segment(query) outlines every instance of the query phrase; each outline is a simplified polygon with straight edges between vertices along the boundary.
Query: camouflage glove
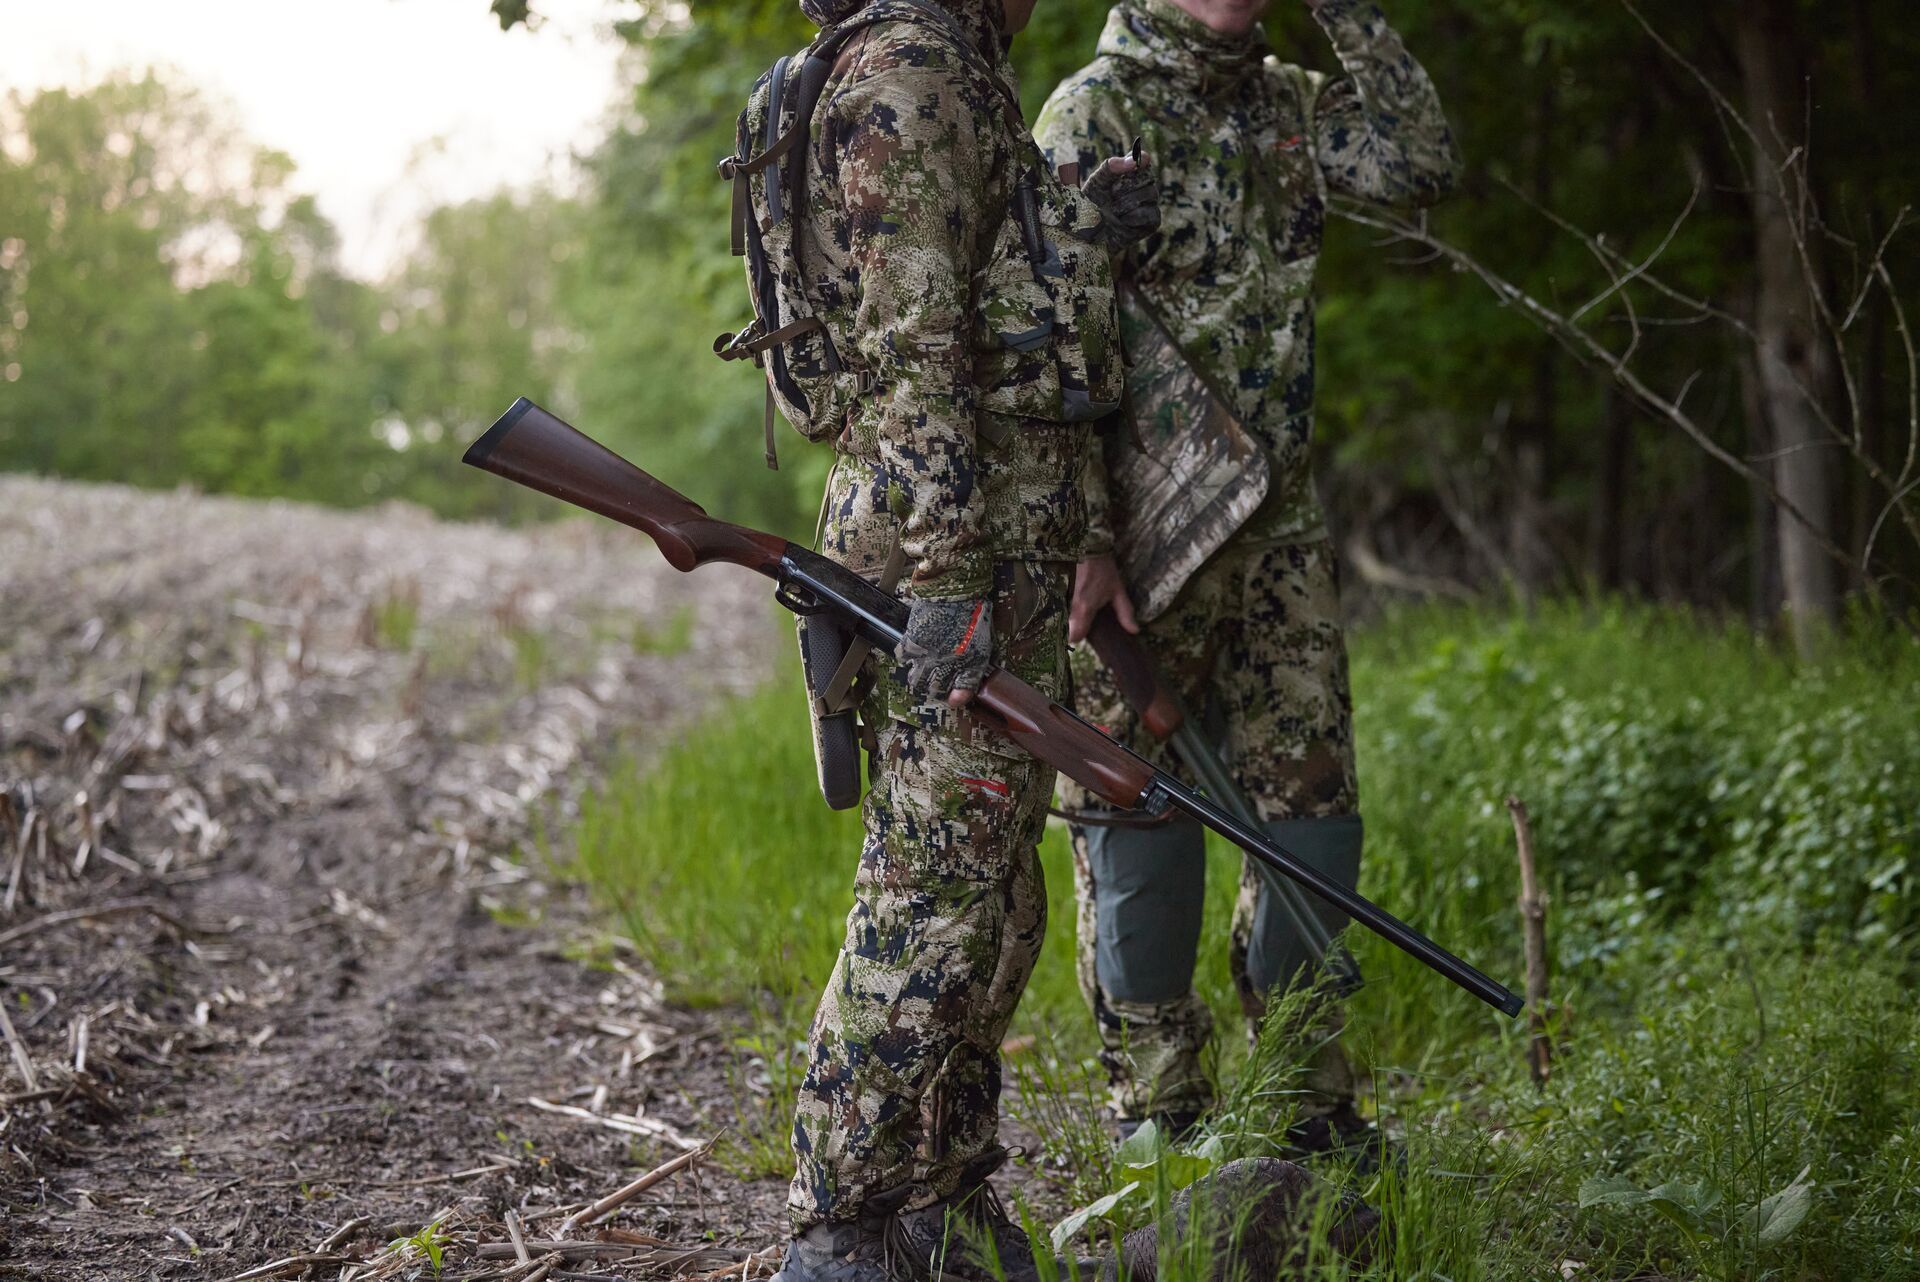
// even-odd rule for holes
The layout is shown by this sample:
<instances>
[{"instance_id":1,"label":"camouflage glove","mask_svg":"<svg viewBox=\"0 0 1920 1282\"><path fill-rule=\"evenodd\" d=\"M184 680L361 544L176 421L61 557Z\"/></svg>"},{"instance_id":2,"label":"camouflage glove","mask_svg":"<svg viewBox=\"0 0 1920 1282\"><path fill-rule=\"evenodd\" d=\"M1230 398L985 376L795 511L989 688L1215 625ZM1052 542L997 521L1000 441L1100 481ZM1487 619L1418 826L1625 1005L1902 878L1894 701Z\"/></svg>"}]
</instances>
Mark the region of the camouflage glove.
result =
<instances>
[{"instance_id":1,"label":"camouflage glove","mask_svg":"<svg viewBox=\"0 0 1920 1282\"><path fill-rule=\"evenodd\" d=\"M991 653L991 607L986 601L912 600L907 626L896 655L907 664L907 683L911 692L925 700L944 700L954 688L978 689L989 669Z\"/></svg>"},{"instance_id":2,"label":"camouflage glove","mask_svg":"<svg viewBox=\"0 0 1920 1282\"><path fill-rule=\"evenodd\" d=\"M1155 231L1160 225L1159 185L1144 162L1136 159L1136 167L1126 173L1118 171L1115 164L1121 157L1110 157L1099 165L1082 185L1081 194L1099 210L1102 219L1095 227L1079 234L1085 239L1116 253L1142 240Z\"/></svg>"}]
</instances>

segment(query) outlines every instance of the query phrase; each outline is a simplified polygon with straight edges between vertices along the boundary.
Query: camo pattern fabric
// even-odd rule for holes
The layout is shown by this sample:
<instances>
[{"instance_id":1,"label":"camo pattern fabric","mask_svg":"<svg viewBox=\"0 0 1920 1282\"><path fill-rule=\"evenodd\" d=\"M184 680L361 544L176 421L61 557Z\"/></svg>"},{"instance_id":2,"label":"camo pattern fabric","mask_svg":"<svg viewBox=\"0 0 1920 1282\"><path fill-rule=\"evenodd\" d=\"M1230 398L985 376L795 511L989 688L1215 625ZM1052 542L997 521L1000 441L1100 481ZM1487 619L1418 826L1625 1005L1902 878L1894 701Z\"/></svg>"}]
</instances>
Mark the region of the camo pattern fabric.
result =
<instances>
[{"instance_id":1,"label":"camo pattern fabric","mask_svg":"<svg viewBox=\"0 0 1920 1282\"><path fill-rule=\"evenodd\" d=\"M912 11L906 0L874 0L900 19L878 22L850 38L815 110L807 211L796 236L808 294L849 366L871 383L835 436L838 457L825 501L822 551L864 573L876 572L898 540L914 563L913 592L926 599L980 600L1000 559L1070 559L1082 552L1088 525L1082 486L1091 450L1090 421L1118 403L1123 375L1110 264L1106 251L1079 238L1100 220L1093 203L1056 181L1019 117L999 31L1000 0L936 0L961 28L958 34Z\"/></svg>"},{"instance_id":2,"label":"camo pattern fabric","mask_svg":"<svg viewBox=\"0 0 1920 1282\"><path fill-rule=\"evenodd\" d=\"M1266 820L1344 815L1358 812L1350 689L1334 548L1328 539L1296 544L1262 544L1236 539L1197 572L1166 613L1143 626L1141 641L1193 714L1221 727L1221 750L1241 788ZM1201 1058L1211 1028L1204 1003L1192 993L1171 1003L1121 1003L1102 993L1095 964L1096 910L1092 870L1083 833L1075 833L1079 979L1098 1025L1117 1112L1139 1118L1156 1111L1201 1111L1212 1099ZM1154 763L1193 782L1163 742L1146 732L1089 646L1072 652L1075 707L1081 714ZM1257 1025L1266 1000L1247 979L1247 959L1261 879L1249 860L1243 863L1230 943L1230 961L1245 1013ZM1336 1042L1313 1052L1305 1086L1329 1100L1351 1095L1350 1073ZM1101 805L1076 783L1062 781L1063 805L1074 810ZM1338 1013L1329 1011L1315 1025L1317 1042L1337 1026Z\"/></svg>"},{"instance_id":3,"label":"camo pattern fabric","mask_svg":"<svg viewBox=\"0 0 1920 1282\"><path fill-rule=\"evenodd\" d=\"M825 1219L850 1219L875 1194L894 1193L909 1210L954 1193L965 1166L995 1144L1001 1076L999 1046L1038 956L1046 925L1046 894L1037 851L1055 772L943 704L917 705L904 685L904 668L888 666L861 711L878 731L864 813L866 833L845 940L812 1025L809 1067L798 1094L793 1136L797 1165L788 1204L797 1231ZM996 568L992 597L1000 663L1051 697L1063 696L1069 671L1063 630L1072 570L1066 563L1003 563Z\"/></svg>"},{"instance_id":4,"label":"camo pattern fabric","mask_svg":"<svg viewBox=\"0 0 1920 1282\"><path fill-rule=\"evenodd\" d=\"M1242 38L1219 35L1165 0L1124 0L1110 11L1095 61L1063 82L1049 100L1034 129L1052 164L1087 172L1102 157L1141 135L1162 182L1162 227L1120 257L1118 271L1165 320L1184 354L1213 386L1230 393L1237 418L1269 451L1272 480L1265 503L1244 527L1250 537L1310 539L1324 524L1309 466L1315 384L1313 284L1330 193L1395 206L1429 206L1453 189L1460 161L1434 86L1372 2L1327 0L1314 11L1345 71L1336 78L1279 62L1258 31ZM1108 434L1106 449L1125 450L1125 436Z\"/></svg>"}]
</instances>

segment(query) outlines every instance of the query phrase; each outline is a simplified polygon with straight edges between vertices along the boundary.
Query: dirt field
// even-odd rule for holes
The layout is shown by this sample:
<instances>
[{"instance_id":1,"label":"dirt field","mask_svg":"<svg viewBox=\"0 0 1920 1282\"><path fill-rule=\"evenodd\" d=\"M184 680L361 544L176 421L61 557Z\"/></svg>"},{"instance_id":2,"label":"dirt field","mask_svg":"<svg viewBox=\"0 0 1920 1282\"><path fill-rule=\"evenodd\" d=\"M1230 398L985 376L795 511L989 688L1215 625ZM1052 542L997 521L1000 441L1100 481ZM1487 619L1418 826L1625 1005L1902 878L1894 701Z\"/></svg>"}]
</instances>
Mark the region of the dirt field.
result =
<instances>
[{"instance_id":1,"label":"dirt field","mask_svg":"<svg viewBox=\"0 0 1920 1282\"><path fill-rule=\"evenodd\" d=\"M533 1267L519 1265L500 1222L596 1200L722 1125L733 1080L725 1037L703 1018L662 1008L643 972L534 852L533 834L611 759L616 736L644 750L664 743L715 695L759 679L774 639L762 586L740 573L673 574L638 535L587 521L523 532L439 523L405 509L356 513L0 477L0 996L14 1032L0 1079L0 1276L57 1279L231 1278L284 1257L313 1254L270 1275L338 1279L429 1275L428 1262L386 1245L445 1215L447 1276L535 1276L559 1216L528 1225ZM689 1268L759 1271L746 1256L778 1233L780 1188L739 1184L697 1164L630 1202L613 1221L632 1258L577 1249L550 1264L549 1277L662 1277ZM588 1113L585 1118L535 1108L530 1098Z\"/></svg>"}]
</instances>

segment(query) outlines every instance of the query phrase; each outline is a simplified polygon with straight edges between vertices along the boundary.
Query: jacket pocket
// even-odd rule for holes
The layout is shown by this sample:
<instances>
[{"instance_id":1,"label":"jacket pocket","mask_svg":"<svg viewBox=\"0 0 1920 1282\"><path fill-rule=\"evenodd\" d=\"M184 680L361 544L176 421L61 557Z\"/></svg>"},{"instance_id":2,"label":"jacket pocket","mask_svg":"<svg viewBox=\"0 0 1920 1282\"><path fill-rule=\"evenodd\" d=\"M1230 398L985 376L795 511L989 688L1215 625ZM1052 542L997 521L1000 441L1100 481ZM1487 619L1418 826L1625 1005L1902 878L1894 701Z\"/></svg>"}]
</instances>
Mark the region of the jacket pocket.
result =
<instances>
[{"instance_id":1,"label":"jacket pocket","mask_svg":"<svg viewBox=\"0 0 1920 1282\"><path fill-rule=\"evenodd\" d=\"M1034 150L1015 187L1008 212L977 282L976 368L981 408L991 413L1061 422L1089 422L1117 408L1123 377L1112 276L1105 250L1074 235L1098 218L1077 192L1058 184Z\"/></svg>"}]
</instances>

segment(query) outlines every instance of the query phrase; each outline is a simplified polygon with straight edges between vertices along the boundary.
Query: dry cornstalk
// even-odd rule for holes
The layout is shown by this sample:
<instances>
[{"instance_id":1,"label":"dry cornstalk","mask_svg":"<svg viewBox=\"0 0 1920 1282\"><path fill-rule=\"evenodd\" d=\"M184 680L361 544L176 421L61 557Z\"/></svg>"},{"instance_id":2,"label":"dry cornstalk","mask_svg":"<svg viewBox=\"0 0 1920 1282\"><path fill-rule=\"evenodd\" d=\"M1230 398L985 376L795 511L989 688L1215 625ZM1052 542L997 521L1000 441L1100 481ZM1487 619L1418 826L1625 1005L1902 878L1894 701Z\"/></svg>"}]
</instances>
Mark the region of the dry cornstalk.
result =
<instances>
[{"instance_id":1,"label":"dry cornstalk","mask_svg":"<svg viewBox=\"0 0 1920 1282\"><path fill-rule=\"evenodd\" d=\"M412 1178L404 1180L381 1182L370 1186L383 1189L417 1187L446 1182L455 1182L514 1169L519 1164L517 1160L508 1159L502 1161L450 1173Z\"/></svg>"},{"instance_id":2,"label":"dry cornstalk","mask_svg":"<svg viewBox=\"0 0 1920 1282\"><path fill-rule=\"evenodd\" d=\"M558 1104L535 1097L529 1097L526 1104L542 1111L568 1117L616 1131L663 1140L689 1153L703 1148L701 1142L686 1137L669 1124L640 1116L614 1113L600 1114L575 1106Z\"/></svg>"},{"instance_id":3,"label":"dry cornstalk","mask_svg":"<svg viewBox=\"0 0 1920 1282\"><path fill-rule=\"evenodd\" d=\"M252 1279L272 1277L293 1268L319 1264L351 1264L355 1262L351 1257L323 1252L311 1252L283 1258L241 1273L229 1276L222 1282L248 1282Z\"/></svg>"},{"instance_id":4,"label":"dry cornstalk","mask_svg":"<svg viewBox=\"0 0 1920 1282\"><path fill-rule=\"evenodd\" d=\"M686 1168L710 1151L719 1136L715 1136L696 1148L679 1155L583 1210L567 1217L559 1226L558 1233L563 1236L579 1226L589 1224L622 1205L635 1196Z\"/></svg>"},{"instance_id":5,"label":"dry cornstalk","mask_svg":"<svg viewBox=\"0 0 1920 1282\"><path fill-rule=\"evenodd\" d=\"M322 1253L330 1252L350 1239L353 1234L370 1222L371 1217L362 1215L351 1219L343 1224L318 1245L316 1251Z\"/></svg>"},{"instance_id":6,"label":"dry cornstalk","mask_svg":"<svg viewBox=\"0 0 1920 1282\"><path fill-rule=\"evenodd\" d=\"M19 1072L29 1093L37 1092L40 1088L31 1060L24 1045L7 1014L4 1003L0 1003L0 1034L4 1034Z\"/></svg>"},{"instance_id":7,"label":"dry cornstalk","mask_svg":"<svg viewBox=\"0 0 1920 1282\"><path fill-rule=\"evenodd\" d=\"M1515 795L1505 800L1515 828L1522 886L1519 904L1522 918L1526 992L1531 1033L1528 1055L1531 1071L1536 1084L1544 1085L1551 1073L1551 1046L1547 1025L1549 979L1545 927L1546 898L1539 887L1529 816L1524 803Z\"/></svg>"},{"instance_id":8,"label":"dry cornstalk","mask_svg":"<svg viewBox=\"0 0 1920 1282\"><path fill-rule=\"evenodd\" d=\"M751 1254L738 1265L728 1265L707 1274L695 1275L684 1282L725 1282L732 1278L758 1277L764 1272L769 1272L782 1260L783 1248L776 1245Z\"/></svg>"},{"instance_id":9,"label":"dry cornstalk","mask_svg":"<svg viewBox=\"0 0 1920 1282\"><path fill-rule=\"evenodd\" d=\"M80 827L80 837L73 860L71 871L74 877L82 876L95 845L96 822L88 792L82 790L77 793L74 800Z\"/></svg>"},{"instance_id":10,"label":"dry cornstalk","mask_svg":"<svg viewBox=\"0 0 1920 1282\"><path fill-rule=\"evenodd\" d=\"M92 907L53 912L0 933L0 947L7 946L19 940L68 923L147 913L183 934L217 934L222 932L189 925L166 909L150 901L134 901L115 901Z\"/></svg>"},{"instance_id":11,"label":"dry cornstalk","mask_svg":"<svg viewBox=\"0 0 1920 1282\"><path fill-rule=\"evenodd\" d=\"M22 880L28 847L33 839L36 828L44 820L37 810L29 810L19 826L16 846L3 902L0 907L6 914L11 915L15 909Z\"/></svg>"},{"instance_id":12,"label":"dry cornstalk","mask_svg":"<svg viewBox=\"0 0 1920 1282\"><path fill-rule=\"evenodd\" d=\"M504 1221L518 1261L523 1264L531 1263L531 1256L526 1245L518 1213L512 1209L508 1209L505 1214Z\"/></svg>"}]
</instances>

